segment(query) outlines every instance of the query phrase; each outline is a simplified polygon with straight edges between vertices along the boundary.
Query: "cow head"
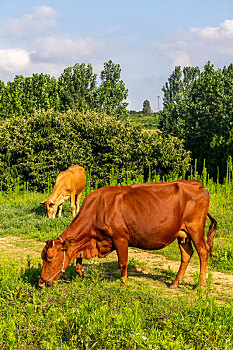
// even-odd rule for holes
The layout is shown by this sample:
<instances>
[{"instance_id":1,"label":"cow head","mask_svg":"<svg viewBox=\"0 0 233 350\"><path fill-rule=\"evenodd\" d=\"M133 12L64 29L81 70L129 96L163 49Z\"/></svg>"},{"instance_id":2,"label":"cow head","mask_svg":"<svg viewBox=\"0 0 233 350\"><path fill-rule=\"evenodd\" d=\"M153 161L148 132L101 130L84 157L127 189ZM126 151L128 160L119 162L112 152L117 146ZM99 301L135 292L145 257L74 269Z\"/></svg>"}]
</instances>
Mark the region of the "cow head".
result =
<instances>
[{"instance_id":1,"label":"cow head","mask_svg":"<svg viewBox=\"0 0 233 350\"><path fill-rule=\"evenodd\" d=\"M41 256L43 260L43 263L41 275L39 278L39 286L42 287L49 286L53 285L54 281L58 279L65 271L65 270L71 262L71 258L69 253L69 249L72 243L75 241L74 238L67 238L64 242L59 236L58 239L53 240L51 239L47 241L45 246L42 252Z\"/></svg>"},{"instance_id":2,"label":"cow head","mask_svg":"<svg viewBox=\"0 0 233 350\"><path fill-rule=\"evenodd\" d=\"M70 195L63 196L65 195L61 194L54 200L54 201L50 198L40 203L43 204L47 212L48 217L51 218L55 218L57 211L58 207L64 203L70 196ZM59 217L59 212L58 215Z\"/></svg>"},{"instance_id":3,"label":"cow head","mask_svg":"<svg viewBox=\"0 0 233 350\"><path fill-rule=\"evenodd\" d=\"M58 205L54 203L52 199L48 198L48 199L40 203L43 204L47 212L48 217L51 218L55 218L56 213L57 211Z\"/></svg>"}]
</instances>

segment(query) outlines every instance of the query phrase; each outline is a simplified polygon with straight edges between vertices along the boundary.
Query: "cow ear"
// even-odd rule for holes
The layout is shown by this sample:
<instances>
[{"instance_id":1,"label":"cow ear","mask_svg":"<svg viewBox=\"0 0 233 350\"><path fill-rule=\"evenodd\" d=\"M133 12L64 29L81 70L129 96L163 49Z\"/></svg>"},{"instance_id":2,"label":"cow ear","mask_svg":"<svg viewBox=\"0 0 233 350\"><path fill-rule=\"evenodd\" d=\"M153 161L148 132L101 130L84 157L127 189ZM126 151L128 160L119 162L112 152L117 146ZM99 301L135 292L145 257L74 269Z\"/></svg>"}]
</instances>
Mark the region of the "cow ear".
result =
<instances>
[{"instance_id":1,"label":"cow ear","mask_svg":"<svg viewBox=\"0 0 233 350\"><path fill-rule=\"evenodd\" d=\"M39 203L41 204L45 204L46 200L42 202Z\"/></svg>"},{"instance_id":2,"label":"cow ear","mask_svg":"<svg viewBox=\"0 0 233 350\"><path fill-rule=\"evenodd\" d=\"M75 239L71 237L72 238L68 238L63 242L62 246L63 244L62 250L67 250L70 245L75 242Z\"/></svg>"},{"instance_id":3,"label":"cow ear","mask_svg":"<svg viewBox=\"0 0 233 350\"><path fill-rule=\"evenodd\" d=\"M50 239L46 241L46 244L48 244L48 248L52 248L54 244L54 240Z\"/></svg>"}]
</instances>

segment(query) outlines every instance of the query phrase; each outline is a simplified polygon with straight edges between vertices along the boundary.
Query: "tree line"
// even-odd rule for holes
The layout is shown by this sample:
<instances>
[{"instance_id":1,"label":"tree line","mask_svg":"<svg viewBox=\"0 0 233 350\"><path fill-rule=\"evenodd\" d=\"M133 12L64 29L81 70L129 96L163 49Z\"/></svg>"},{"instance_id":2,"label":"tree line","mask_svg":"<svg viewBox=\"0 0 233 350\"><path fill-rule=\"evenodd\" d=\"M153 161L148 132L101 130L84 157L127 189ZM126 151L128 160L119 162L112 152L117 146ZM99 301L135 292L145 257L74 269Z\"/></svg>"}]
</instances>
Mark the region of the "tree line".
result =
<instances>
[{"instance_id":1,"label":"tree line","mask_svg":"<svg viewBox=\"0 0 233 350\"><path fill-rule=\"evenodd\" d=\"M176 67L163 87L164 99L163 98L164 107L159 116L159 126L165 135L172 135L184 140L184 145L186 150L190 150L193 161L197 158L198 170L202 169L204 160L211 177L223 179L226 174L226 168L227 160L233 153L233 63L222 69L216 69L209 61L204 67L202 73L198 67Z\"/></svg>"},{"instance_id":2,"label":"tree line","mask_svg":"<svg viewBox=\"0 0 233 350\"><path fill-rule=\"evenodd\" d=\"M14 81L6 84L0 82L0 184L3 191L10 188L14 185L16 178L19 185L28 182L31 189L44 190L48 187L48 180L53 183L59 172L66 169L73 164L79 164L91 173L91 186L100 186L107 185L112 177L112 172L117 172L118 181L125 184L130 179L136 181L141 175L145 181L151 176L165 177L178 177L189 169L190 161L189 152L184 149L183 142L172 136L164 137L158 132L145 131L142 126L127 119L128 113L126 100L128 92L120 76L121 70L118 64L109 61L104 64L104 68L100 74L100 83L97 85L97 77L91 65L79 64L66 68L58 79L44 74L33 74L32 77L15 76Z\"/></svg>"},{"instance_id":3,"label":"tree line","mask_svg":"<svg viewBox=\"0 0 233 350\"><path fill-rule=\"evenodd\" d=\"M75 162L86 167L93 167L93 179L101 184L107 183L112 166L119 170L121 180L128 176L127 166L132 177L143 173L146 179L150 171L166 177L177 176L189 169L191 155L193 163L197 159L197 171L202 172L204 162L210 175L221 180L226 174L226 166L228 158L233 155L233 65L216 70L209 61L201 72L198 67L176 67L163 87L164 99L164 109L153 115L148 99L143 104L143 115L148 117L145 126L140 115L128 113L126 100L128 92L122 79L120 65L108 61L101 72L99 85L91 65L79 64L66 68L58 79L44 74L33 74L32 77L15 76L14 81L6 84L0 81L0 179L4 188L9 187L13 177L19 177L21 181L30 181L36 189L44 189L48 176L54 178L57 173ZM122 116L140 121L141 126L126 121ZM142 130L146 128L151 129L161 129L156 132Z\"/></svg>"},{"instance_id":4,"label":"tree line","mask_svg":"<svg viewBox=\"0 0 233 350\"><path fill-rule=\"evenodd\" d=\"M13 115L22 115L31 114L38 110L45 110L53 109L59 112L64 112L70 109L74 109L81 112L90 110L103 111L109 114L114 114L120 116L125 114L127 105L125 101L128 95L128 91L124 83L121 79L121 69L119 64L115 64L110 60L104 64L104 67L100 74L100 85L97 84L97 76L93 71L91 64L76 64L72 67L67 67L58 79L47 74L34 74L30 77L25 77L21 75L16 75L13 81L6 84L0 80L0 119L10 118Z\"/></svg>"}]
</instances>

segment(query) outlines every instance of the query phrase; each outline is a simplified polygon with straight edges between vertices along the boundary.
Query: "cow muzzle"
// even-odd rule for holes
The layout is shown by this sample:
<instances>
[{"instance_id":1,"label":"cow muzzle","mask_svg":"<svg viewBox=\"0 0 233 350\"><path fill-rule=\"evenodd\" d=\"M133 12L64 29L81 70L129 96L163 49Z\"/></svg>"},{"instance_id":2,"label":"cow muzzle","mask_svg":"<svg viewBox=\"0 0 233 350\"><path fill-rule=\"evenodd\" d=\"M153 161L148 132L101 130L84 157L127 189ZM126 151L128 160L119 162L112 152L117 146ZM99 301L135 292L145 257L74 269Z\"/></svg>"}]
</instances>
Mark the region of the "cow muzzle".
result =
<instances>
[{"instance_id":1,"label":"cow muzzle","mask_svg":"<svg viewBox=\"0 0 233 350\"><path fill-rule=\"evenodd\" d=\"M39 277L39 287L41 288L50 287L52 285L50 281L51 280L46 280L40 276Z\"/></svg>"}]
</instances>

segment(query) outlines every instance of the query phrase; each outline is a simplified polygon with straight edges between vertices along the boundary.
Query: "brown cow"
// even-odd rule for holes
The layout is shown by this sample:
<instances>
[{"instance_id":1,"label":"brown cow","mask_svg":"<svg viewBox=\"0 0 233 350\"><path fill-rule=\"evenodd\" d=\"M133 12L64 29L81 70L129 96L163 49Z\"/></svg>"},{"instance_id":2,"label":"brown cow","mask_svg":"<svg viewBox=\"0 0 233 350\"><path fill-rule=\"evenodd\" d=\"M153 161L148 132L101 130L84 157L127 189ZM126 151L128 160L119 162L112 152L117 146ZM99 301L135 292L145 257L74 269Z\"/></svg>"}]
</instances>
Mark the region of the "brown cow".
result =
<instances>
[{"instance_id":1,"label":"brown cow","mask_svg":"<svg viewBox=\"0 0 233 350\"><path fill-rule=\"evenodd\" d=\"M129 186L114 186L104 187L94 191L86 197L77 216L61 235L57 238L48 240L42 252L43 266L39 283L41 287L51 285L60 277L72 260L76 259L76 272L81 276L83 272L82 265L82 258L87 259L95 257L105 258L111 251L116 250L122 279L127 283L128 246L149 250L161 249L169 245L177 238L181 254L181 264L176 277L172 285L175 287L182 282L183 276L193 253L192 241L197 251L200 259L200 282L202 287L206 280L208 254L212 256L213 242L216 226L216 220L208 213L209 203L209 194L202 184L194 180L189 181L177 181L165 183L136 184ZM206 242L204 229L207 215L211 221Z\"/></svg>"},{"instance_id":2,"label":"brown cow","mask_svg":"<svg viewBox=\"0 0 233 350\"><path fill-rule=\"evenodd\" d=\"M66 170L61 172L58 176L56 180L55 185L49 198L43 202L40 202L46 207L48 217L55 218L56 213L58 207L58 217L61 218L62 208L62 204L69 198L71 198L71 206L72 214L73 218L79 210L79 205L82 193L86 183L86 179L85 172L84 168L78 165L73 165ZM76 205L76 212L75 209L75 203Z\"/></svg>"}]
</instances>

